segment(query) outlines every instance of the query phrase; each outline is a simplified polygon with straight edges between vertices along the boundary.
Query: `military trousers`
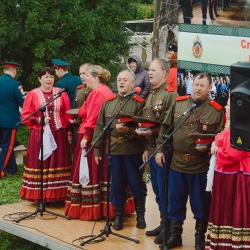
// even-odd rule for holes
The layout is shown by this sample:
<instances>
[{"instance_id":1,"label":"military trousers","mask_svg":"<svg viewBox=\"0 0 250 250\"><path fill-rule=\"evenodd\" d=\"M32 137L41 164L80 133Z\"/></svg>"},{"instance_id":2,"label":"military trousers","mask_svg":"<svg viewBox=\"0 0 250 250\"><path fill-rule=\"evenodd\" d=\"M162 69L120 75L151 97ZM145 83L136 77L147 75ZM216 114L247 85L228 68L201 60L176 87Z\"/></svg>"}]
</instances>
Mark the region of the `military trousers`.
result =
<instances>
[{"instance_id":1,"label":"military trousers","mask_svg":"<svg viewBox=\"0 0 250 250\"><path fill-rule=\"evenodd\" d=\"M139 200L145 198L147 194L147 189L142 177L144 171L139 169L142 164L143 164L142 159L142 153L137 154L129 155L111 155L111 166L110 170L111 180L111 203L115 206L121 205L125 204L127 198L126 194L126 190L128 185L134 198Z\"/></svg>"},{"instance_id":2,"label":"military trousers","mask_svg":"<svg viewBox=\"0 0 250 250\"><path fill-rule=\"evenodd\" d=\"M1 177L4 177L6 172L13 174L17 172L17 166L15 157L14 153L14 149L16 133L16 129L12 128L6 128L0 127L0 144L1 148L0 159L0 169Z\"/></svg>"},{"instance_id":3,"label":"military trousers","mask_svg":"<svg viewBox=\"0 0 250 250\"><path fill-rule=\"evenodd\" d=\"M166 213L165 202L164 195L165 197L165 188L164 175L165 167L160 167L156 162L154 157L152 157L149 162L150 170L150 174L152 186L154 193L156 197L156 203L158 204L159 210L160 212L165 214Z\"/></svg>"},{"instance_id":4,"label":"military trousers","mask_svg":"<svg viewBox=\"0 0 250 250\"><path fill-rule=\"evenodd\" d=\"M191 209L194 215L194 219L199 219L204 221L208 221L209 211L211 196L211 192L206 192L207 176L207 172L196 174L189 174L178 172L170 168L169 178L168 209L168 218L172 220L180 221L184 221L186 218L186 204L189 196L189 198Z\"/></svg>"}]
</instances>

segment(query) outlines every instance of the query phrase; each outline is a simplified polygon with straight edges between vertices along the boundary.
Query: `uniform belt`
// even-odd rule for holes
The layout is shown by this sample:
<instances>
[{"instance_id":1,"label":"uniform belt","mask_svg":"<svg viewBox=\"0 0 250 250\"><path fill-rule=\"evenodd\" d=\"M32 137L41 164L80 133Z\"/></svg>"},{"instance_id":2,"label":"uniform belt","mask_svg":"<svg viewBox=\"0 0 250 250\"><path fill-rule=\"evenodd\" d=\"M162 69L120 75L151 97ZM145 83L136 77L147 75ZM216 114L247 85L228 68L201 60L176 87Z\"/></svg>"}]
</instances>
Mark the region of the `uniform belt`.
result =
<instances>
[{"instance_id":1,"label":"uniform belt","mask_svg":"<svg viewBox=\"0 0 250 250\"><path fill-rule=\"evenodd\" d=\"M174 153L179 157L186 160L187 161L188 161L198 160L202 158L206 158L210 155L208 153L206 154L198 155L186 154L180 153L175 151Z\"/></svg>"},{"instance_id":2,"label":"uniform belt","mask_svg":"<svg viewBox=\"0 0 250 250\"><path fill-rule=\"evenodd\" d=\"M111 136L111 138L110 136L111 140L119 143L123 143L129 141L129 139L121 137L117 137Z\"/></svg>"}]
</instances>

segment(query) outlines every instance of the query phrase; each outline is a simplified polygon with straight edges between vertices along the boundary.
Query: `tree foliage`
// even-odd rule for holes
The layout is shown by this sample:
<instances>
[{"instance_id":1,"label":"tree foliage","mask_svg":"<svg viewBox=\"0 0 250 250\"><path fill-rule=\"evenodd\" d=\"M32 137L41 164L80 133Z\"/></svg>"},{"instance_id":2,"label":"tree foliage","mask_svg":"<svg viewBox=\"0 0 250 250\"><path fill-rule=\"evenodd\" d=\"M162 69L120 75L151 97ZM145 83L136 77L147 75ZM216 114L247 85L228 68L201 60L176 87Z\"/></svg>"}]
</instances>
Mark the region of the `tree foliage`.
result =
<instances>
[{"instance_id":1,"label":"tree foliage","mask_svg":"<svg viewBox=\"0 0 250 250\"><path fill-rule=\"evenodd\" d=\"M19 78L26 88L30 88L38 84L37 79L37 71L44 66L52 66L51 58L57 58L71 63L70 71L75 74L78 74L78 69L81 64L88 62L94 64L98 64L110 70L114 78L118 71L122 56L127 56L131 45L129 39L130 34L126 33L123 22L130 19L130 3L126 0L52 0L0 0L0 30L2 37L1 41L2 53L2 61L12 61L19 62L22 66Z\"/></svg>"}]
</instances>

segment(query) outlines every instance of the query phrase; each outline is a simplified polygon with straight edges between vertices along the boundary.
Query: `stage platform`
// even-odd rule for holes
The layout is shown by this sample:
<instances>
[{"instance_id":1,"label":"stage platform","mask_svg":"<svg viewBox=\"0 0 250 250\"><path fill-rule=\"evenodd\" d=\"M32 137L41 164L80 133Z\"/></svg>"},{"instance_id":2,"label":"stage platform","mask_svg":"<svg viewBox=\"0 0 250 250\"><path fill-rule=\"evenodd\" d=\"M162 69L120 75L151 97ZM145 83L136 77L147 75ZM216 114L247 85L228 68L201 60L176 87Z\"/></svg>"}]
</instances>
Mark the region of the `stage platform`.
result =
<instances>
[{"instance_id":1,"label":"stage platform","mask_svg":"<svg viewBox=\"0 0 250 250\"><path fill-rule=\"evenodd\" d=\"M36 217L28 220L23 220L18 223L12 223L12 222L8 215L10 214L26 212L34 212L38 204L25 202L0 206L0 229L9 233L28 240L53 250L71 250L82 249L95 250L99 249L106 250L114 249L119 250L154 250L159 249L159 245L153 243L154 237L149 237L145 235L145 231L153 229L159 225L159 213L156 203L155 205L154 195L151 188L151 184L148 184L148 193L146 205L146 216L147 229L137 229L135 226L135 221L136 215L134 214L124 217L124 229L120 231L111 230L114 232L141 241L138 244L133 242L110 234L108 238L105 235L105 240L101 242L93 244L87 244L81 247L78 239L84 236L91 235L93 229L93 235L99 234L101 229L103 229L106 223L105 219L96 222L92 221L69 220L59 217L55 218L55 217L44 214L43 218ZM189 250L194 249L194 226L195 222L191 213L189 204L188 203L187 214L187 218L184 223L183 240L183 244L182 248L175 248L176 250L181 249ZM52 211L63 215L63 206L51 206L46 206L47 211ZM109 222L113 223L113 219ZM89 239L87 238L82 241Z\"/></svg>"}]
</instances>

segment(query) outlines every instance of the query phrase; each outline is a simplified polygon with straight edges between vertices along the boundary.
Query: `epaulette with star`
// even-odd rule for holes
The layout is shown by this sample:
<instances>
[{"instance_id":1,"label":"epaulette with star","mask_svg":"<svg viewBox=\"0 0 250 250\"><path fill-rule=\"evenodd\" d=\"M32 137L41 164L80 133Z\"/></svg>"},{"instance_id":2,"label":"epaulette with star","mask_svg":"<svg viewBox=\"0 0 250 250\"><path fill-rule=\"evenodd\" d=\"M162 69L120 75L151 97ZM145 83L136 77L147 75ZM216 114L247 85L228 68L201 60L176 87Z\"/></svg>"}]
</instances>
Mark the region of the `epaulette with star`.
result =
<instances>
[{"instance_id":1,"label":"epaulette with star","mask_svg":"<svg viewBox=\"0 0 250 250\"><path fill-rule=\"evenodd\" d=\"M215 108L215 109L219 111L223 108L220 104L213 100L210 100L209 104Z\"/></svg>"},{"instance_id":2,"label":"epaulette with star","mask_svg":"<svg viewBox=\"0 0 250 250\"><path fill-rule=\"evenodd\" d=\"M137 101L142 103L145 102L145 101L146 100L141 97L137 95L133 95L132 98Z\"/></svg>"},{"instance_id":3,"label":"epaulette with star","mask_svg":"<svg viewBox=\"0 0 250 250\"><path fill-rule=\"evenodd\" d=\"M113 95L111 96L106 98L105 101L105 102L110 101L116 99L117 95Z\"/></svg>"},{"instance_id":4,"label":"epaulette with star","mask_svg":"<svg viewBox=\"0 0 250 250\"><path fill-rule=\"evenodd\" d=\"M87 86L84 84L80 84L82 85L77 86L77 89L85 88Z\"/></svg>"},{"instance_id":5,"label":"epaulette with star","mask_svg":"<svg viewBox=\"0 0 250 250\"><path fill-rule=\"evenodd\" d=\"M176 97L176 101L180 101L187 100L190 98L190 95L187 95L183 96L178 96Z\"/></svg>"},{"instance_id":6,"label":"epaulette with star","mask_svg":"<svg viewBox=\"0 0 250 250\"><path fill-rule=\"evenodd\" d=\"M168 86L165 87L165 91L166 90L169 92L174 92L176 90L174 88L168 85Z\"/></svg>"}]
</instances>

